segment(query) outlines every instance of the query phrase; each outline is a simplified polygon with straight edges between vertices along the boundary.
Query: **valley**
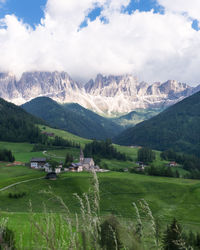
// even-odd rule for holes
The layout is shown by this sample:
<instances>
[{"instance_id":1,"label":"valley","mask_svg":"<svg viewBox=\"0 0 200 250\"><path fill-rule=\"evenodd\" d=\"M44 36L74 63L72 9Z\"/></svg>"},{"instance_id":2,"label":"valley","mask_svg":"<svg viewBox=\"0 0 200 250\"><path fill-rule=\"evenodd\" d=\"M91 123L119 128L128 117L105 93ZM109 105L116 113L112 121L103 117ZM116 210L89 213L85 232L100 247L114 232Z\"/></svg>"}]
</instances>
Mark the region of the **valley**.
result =
<instances>
[{"instance_id":1,"label":"valley","mask_svg":"<svg viewBox=\"0 0 200 250\"><path fill-rule=\"evenodd\" d=\"M132 202L139 204L140 199L144 199L148 202L154 216L159 221L163 229L175 216L185 228L197 231L200 225L199 214L200 181L180 178L172 178L152 176L148 176L134 173L120 172L116 169L124 169L133 167L137 159L137 147L120 146L116 145L116 149L130 157L132 161L119 162L113 159L102 159L102 163L107 165L109 169L116 170L106 173L99 173L98 176L100 192L100 206L101 216L112 213L125 221L136 220L136 214ZM76 193L81 196L85 192L87 193L92 184L92 174L85 172L80 173L61 173L56 181L41 179L33 180L29 182L22 183L0 192L0 196L1 202L0 207L2 218L9 217L8 225L16 234L16 238L19 245L22 228L28 228L23 234L23 244L27 246L31 237L29 229L30 225L30 219L32 215L29 211L29 201L31 201L32 210L39 221L44 215L44 203L46 211L52 212L58 215L65 212L63 206L50 194L42 192L50 189L54 194L62 198L72 213L80 213L80 208L77 200L73 194ZM37 178L44 177L45 173L38 170L33 170L26 166L6 166L6 163L0 163L0 171L1 175L0 182L0 188L22 181ZM22 143L0 142L0 148L6 148L12 150L16 160L25 163L29 162L32 157L44 157L44 151L32 152L33 145L26 143ZM46 151L55 160L64 160L66 153L69 153L78 159L80 151L74 148L67 148L63 149ZM71 139L80 143L82 147L90 141L73 135L65 131L50 128L46 126L44 130L53 133L67 139ZM9 199L9 193L21 193L26 192L24 197L17 199ZM156 152L156 160L155 165L163 164L159 156L161 152ZM39 127L43 129L43 124Z\"/></svg>"}]
</instances>

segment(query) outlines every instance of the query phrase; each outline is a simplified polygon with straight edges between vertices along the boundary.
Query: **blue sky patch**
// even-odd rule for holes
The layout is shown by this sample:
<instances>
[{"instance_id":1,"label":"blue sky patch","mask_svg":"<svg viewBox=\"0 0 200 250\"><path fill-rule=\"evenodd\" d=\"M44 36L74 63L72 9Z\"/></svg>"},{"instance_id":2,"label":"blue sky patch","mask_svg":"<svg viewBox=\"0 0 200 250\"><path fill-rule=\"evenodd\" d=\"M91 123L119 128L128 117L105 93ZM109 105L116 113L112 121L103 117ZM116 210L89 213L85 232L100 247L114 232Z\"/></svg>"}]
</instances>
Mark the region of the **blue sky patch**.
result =
<instances>
[{"instance_id":1,"label":"blue sky patch","mask_svg":"<svg viewBox=\"0 0 200 250\"><path fill-rule=\"evenodd\" d=\"M154 12L155 13L159 13L163 14L164 12L164 10L162 6L158 5L159 4L155 1L157 0L132 0L128 6L122 11L125 12L126 12L130 14L134 11L136 10L143 11L148 12L146 11L151 11L153 8Z\"/></svg>"},{"instance_id":2,"label":"blue sky patch","mask_svg":"<svg viewBox=\"0 0 200 250\"><path fill-rule=\"evenodd\" d=\"M44 18L44 11L43 11L46 4L47 0L7 0L5 4L4 3L0 9L0 18L2 18L7 14L14 14L21 19L26 23L30 24L33 28L36 24L40 23L40 20L43 16Z\"/></svg>"},{"instance_id":3,"label":"blue sky patch","mask_svg":"<svg viewBox=\"0 0 200 250\"><path fill-rule=\"evenodd\" d=\"M199 24L198 20L193 20L192 27L194 29L198 31L199 29L200 31Z\"/></svg>"}]
</instances>

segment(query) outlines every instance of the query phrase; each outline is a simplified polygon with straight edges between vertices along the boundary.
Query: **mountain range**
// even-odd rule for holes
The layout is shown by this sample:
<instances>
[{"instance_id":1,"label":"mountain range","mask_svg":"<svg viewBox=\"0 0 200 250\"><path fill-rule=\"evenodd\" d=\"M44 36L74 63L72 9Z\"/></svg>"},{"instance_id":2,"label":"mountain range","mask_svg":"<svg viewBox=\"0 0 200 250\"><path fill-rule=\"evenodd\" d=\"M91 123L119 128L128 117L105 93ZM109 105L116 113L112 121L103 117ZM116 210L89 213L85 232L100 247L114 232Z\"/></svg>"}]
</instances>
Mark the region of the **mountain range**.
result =
<instances>
[{"instance_id":1,"label":"mountain range","mask_svg":"<svg viewBox=\"0 0 200 250\"><path fill-rule=\"evenodd\" d=\"M156 149L161 150L172 149L178 152L184 152L200 156L200 92L198 92L176 104L168 108L156 116L150 119L138 124L134 127L128 129L124 131L119 135L115 138L114 142L123 145L134 145L147 146Z\"/></svg>"},{"instance_id":2,"label":"mountain range","mask_svg":"<svg viewBox=\"0 0 200 250\"><path fill-rule=\"evenodd\" d=\"M156 108L163 109L187 97L200 90L200 86L192 87L184 83L181 83L174 80L170 80L163 83L157 82L152 84L144 82L140 82L133 75L109 76L97 75L96 79L90 81L83 85L74 80L65 72L36 72L24 72L19 80L15 75L8 73L0 73L0 97L15 104L20 105L37 97L44 96L49 97L60 103L77 103L85 108L106 116L114 116L131 112L137 109L152 109Z\"/></svg>"}]
</instances>

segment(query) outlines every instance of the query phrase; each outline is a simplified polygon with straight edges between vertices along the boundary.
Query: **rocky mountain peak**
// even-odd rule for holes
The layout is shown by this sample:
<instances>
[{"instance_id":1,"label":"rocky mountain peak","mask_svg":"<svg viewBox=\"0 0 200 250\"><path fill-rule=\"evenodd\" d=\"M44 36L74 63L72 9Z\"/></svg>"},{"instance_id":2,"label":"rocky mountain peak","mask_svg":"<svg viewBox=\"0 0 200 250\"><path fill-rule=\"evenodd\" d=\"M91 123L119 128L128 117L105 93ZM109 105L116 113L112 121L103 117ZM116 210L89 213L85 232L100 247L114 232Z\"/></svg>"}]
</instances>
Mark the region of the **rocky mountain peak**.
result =
<instances>
[{"instance_id":1,"label":"rocky mountain peak","mask_svg":"<svg viewBox=\"0 0 200 250\"><path fill-rule=\"evenodd\" d=\"M163 93L176 93L184 91L184 90L190 88L190 86L186 85L188 84L177 82L179 81L173 80L169 80L161 84L159 88L162 94Z\"/></svg>"},{"instance_id":2,"label":"rocky mountain peak","mask_svg":"<svg viewBox=\"0 0 200 250\"><path fill-rule=\"evenodd\" d=\"M46 96L51 98L60 103L77 103L96 112L107 115L111 115L130 112L138 108L152 108L167 107L198 91L200 87L193 88L184 83L180 83L174 80L169 80L163 83L158 82L151 84L144 82L139 82L137 78L130 74L117 76L111 75L105 76L99 73L94 80L91 80L83 86L75 81L65 72L39 72L25 72L18 81L14 75L7 73L0 73L0 97L1 97L16 104L22 104L34 98L41 96Z\"/></svg>"}]
</instances>

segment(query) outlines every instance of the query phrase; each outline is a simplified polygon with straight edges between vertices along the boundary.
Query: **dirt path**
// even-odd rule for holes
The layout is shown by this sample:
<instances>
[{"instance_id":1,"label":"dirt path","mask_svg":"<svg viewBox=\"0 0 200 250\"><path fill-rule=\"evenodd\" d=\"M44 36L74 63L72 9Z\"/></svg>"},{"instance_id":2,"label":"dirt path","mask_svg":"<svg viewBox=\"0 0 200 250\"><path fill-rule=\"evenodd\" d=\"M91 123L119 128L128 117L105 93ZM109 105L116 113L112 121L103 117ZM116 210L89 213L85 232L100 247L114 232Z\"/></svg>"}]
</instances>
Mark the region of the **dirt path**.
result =
<instances>
[{"instance_id":1,"label":"dirt path","mask_svg":"<svg viewBox=\"0 0 200 250\"><path fill-rule=\"evenodd\" d=\"M65 159L65 157L57 156L54 154L48 154L47 151L43 151L43 155L55 158L60 159Z\"/></svg>"},{"instance_id":2,"label":"dirt path","mask_svg":"<svg viewBox=\"0 0 200 250\"><path fill-rule=\"evenodd\" d=\"M40 178L31 179L18 182L5 187L0 189L0 192L10 188L14 186L19 185L19 184L28 182L36 180L42 179L45 177L38 177Z\"/></svg>"}]
</instances>

